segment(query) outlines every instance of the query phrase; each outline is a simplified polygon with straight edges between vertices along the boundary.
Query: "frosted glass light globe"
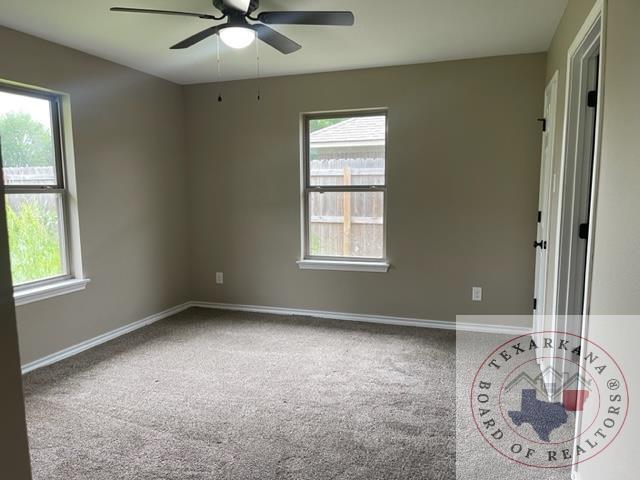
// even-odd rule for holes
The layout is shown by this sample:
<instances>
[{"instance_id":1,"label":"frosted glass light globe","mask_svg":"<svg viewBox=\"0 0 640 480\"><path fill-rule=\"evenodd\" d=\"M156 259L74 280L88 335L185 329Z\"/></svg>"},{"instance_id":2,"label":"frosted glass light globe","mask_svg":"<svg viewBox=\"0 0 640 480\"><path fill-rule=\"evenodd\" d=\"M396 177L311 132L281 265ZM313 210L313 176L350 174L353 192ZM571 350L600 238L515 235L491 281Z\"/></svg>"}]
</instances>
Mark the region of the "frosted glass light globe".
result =
<instances>
[{"instance_id":1,"label":"frosted glass light globe","mask_svg":"<svg viewBox=\"0 0 640 480\"><path fill-rule=\"evenodd\" d=\"M243 27L227 27L219 31L220 37L225 44L232 48L237 49L247 48L255 39L255 34L253 30Z\"/></svg>"}]
</instances>

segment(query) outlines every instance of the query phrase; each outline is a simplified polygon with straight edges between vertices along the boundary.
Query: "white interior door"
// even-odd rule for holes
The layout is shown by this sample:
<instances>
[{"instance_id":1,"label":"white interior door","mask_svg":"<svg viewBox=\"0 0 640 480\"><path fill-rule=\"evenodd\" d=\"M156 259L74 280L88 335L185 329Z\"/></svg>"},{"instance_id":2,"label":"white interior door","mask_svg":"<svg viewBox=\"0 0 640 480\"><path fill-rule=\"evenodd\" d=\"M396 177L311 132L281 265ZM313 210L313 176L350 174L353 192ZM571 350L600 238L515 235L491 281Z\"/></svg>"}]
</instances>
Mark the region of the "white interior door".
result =
<instances>
[{"instance_id":1,"label":"white interior door","mask_svg":"<svg viewBox=\"0 0 640 480\"><path fill-rule=\"evenodd\" d=\"M551 200L554 188L553 167L556 107L557 99L557 85L558 73L556 72L546 88L544 100L544 111L542 141L542 153L540 175L540 184L537 220L537 234L534 245L535 251L535 277L533 315L534 323L533 327L534 333L552 329L553 325L547 325L549 319L544 315L549 313L546 296L547 273L549 269L549 250L551 219ZM545 359L537 358L544 372L550 365L544 365Z\"/></svg>"}]
</instances>

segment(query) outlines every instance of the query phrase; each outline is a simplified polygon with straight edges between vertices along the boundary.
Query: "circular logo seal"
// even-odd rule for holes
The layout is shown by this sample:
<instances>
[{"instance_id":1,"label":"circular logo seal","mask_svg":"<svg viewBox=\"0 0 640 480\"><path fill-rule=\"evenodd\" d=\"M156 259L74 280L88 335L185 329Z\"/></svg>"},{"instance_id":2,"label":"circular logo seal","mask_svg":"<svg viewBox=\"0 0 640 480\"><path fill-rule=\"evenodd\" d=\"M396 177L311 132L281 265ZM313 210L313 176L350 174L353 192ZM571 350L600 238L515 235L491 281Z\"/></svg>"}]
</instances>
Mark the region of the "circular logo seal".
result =
<instances>
[{"instance_id":1,"label":"circular logo seal","mask_svg":"<svg viewBox=\"0 0 640 480\"><path fill-rule=\"evenodd\" d=\"M623 373L616 361L602 348L593 342L573 334L549 331L516 337L501 345L489 354L477 371L471 389L470 398L472 415L479 432L492 447L507 458L527 466L542 468L562 468L583 462L597 455L610 445L620 432L626 420L629 403L628 387Z\"/></svg>"}]
</instances>

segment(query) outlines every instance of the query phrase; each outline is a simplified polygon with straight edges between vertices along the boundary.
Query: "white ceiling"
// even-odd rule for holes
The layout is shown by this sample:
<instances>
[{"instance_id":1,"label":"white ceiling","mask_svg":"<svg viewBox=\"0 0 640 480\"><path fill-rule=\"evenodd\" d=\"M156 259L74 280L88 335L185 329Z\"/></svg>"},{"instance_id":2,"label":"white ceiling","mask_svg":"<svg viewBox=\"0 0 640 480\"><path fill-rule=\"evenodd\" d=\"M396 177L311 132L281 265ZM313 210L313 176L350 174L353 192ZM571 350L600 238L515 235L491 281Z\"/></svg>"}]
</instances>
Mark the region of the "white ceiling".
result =
<instances>
[{"instance_id":1,"label":"white ceiling","mask_svg":"<svg viewBox=\"0 0 640 480\"><path fill-rule=\"evenodd\" d=\"M353 10L356 20L355 27L281 26L274 27L302 45L301 51L284 56L264 44L260 44L261 74L268 76L359 68L543 51L547 49L568 0L262 0L260 10ZM210 20L187 17L119 13L108 12L111 6L176 10L218 14L209 0L0 0L0 24L183 84L216 81L217 73L215 57L216 41L214 36L186 50L169 50L171 45L213 24ZM224 80L256 77L256 48L252 46L240 51L230 49L221 44Z\"/></svg>"}]
</instances>

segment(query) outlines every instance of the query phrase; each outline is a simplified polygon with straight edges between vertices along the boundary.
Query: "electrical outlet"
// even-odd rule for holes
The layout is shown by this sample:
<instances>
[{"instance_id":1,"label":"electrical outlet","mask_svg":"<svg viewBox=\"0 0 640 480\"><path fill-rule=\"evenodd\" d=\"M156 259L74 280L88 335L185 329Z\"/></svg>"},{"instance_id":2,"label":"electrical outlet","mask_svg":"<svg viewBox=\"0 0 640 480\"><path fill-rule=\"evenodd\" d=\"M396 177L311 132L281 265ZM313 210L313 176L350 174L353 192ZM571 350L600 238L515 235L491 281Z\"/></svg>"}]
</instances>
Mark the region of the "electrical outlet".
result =
<instances>
[{"instance_id":1,"label":"electrical outlet","mask_svg":"<svg viewBox=\"0 0 640 480\"><path fill-rule=\"evenodd\" d=\"M223 272L216 272L216 283L219 284L223 284L224 280L223 276Z\"/></svg>"},{"instance_id":2,"label":"electrical outlet","mask_svg":"<svg viewBox=\"0 0 640 480\"><path fill-rule=\"evenodd\" d=\"M472 300L475 301L482 301L482 287L472 287Z\"/></svg>"}]
</instances>

